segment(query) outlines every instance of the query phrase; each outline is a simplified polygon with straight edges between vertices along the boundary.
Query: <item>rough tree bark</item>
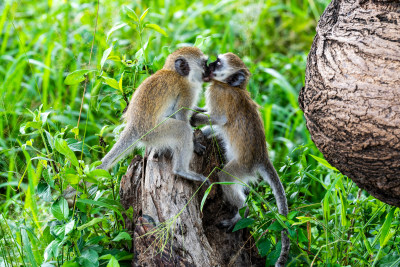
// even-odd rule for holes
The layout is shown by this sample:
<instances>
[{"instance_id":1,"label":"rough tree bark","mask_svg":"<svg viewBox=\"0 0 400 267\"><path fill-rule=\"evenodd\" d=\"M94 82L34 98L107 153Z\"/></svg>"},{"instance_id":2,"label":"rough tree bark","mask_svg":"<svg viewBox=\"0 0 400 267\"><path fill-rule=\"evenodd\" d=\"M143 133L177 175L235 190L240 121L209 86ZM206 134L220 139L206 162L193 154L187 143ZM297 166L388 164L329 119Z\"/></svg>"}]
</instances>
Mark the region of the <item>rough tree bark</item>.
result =
<instances>
[{"instance_id":1,"label":"rough tree bark","mask_svg":"<svg viewBox=\"0 0 400 267\"><path fill-rule=\"evenodd\" d=\"M151 151L145 159L136 155L121 182L120 190L121 202L125 208L133 207L134 213L133 220L128 220L127 227L134 237L133 242L135 256L131 266L265 266L265 260L259 258L254 245L254 241L247 231L239 231L232 233L227 233L215 225L222 220L231 217L235 214L223 200L220 186L214 186L207 199L202 214L199 209L206 185L191 199L201 184L173 176L171 166L171 157L166 154L158 155ZM194 155L191 165L191 169L206 176L212 172L213 168L221 163L217 147L209 140L205 140L201 132L196 130L195 135L196 140L206 146L206 150L203 156ZM169 221L181 211L182 212L176 221L172 223L171 234L166 246L161 249L154 226ZM217 179L216 172L211 175L210 180L214 183Z\"/></svg>"},{"instance_id":2,"label":"rough tree bark","mask_svg":"<svg viewBox=\"0 0 400 267\"><path fill-rule=\"evenodd\" d=\"M333 0L322 15L318 24L316 35L308 57L305 88L300 92L299 102L307 121L307 126L316 145L330 163L354 181L359 186L380 200L396 206L400 206L400 2L396 0Z\"/></svg>"}]
</instances>

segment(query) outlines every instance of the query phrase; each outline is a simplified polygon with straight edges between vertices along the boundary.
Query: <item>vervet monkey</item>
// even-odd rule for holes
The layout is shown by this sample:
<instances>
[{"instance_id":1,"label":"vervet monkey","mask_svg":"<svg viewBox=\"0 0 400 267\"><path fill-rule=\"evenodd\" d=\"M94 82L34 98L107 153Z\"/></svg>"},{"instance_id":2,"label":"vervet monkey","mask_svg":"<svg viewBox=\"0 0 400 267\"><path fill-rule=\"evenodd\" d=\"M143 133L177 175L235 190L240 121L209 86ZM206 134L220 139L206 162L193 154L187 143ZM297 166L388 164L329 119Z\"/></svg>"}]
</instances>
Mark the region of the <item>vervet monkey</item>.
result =
<instances>
[{"instance_id":1,"label":"vervet monkey","mask_svg":"<svg viewBox=\"0 0 400 267\"><path fill-rule=\"evenodd\" d=\"M179 49L168 56L162 69L146 79L137 89L133 95L124 117L127 123L118 140L113 147L102 160L102 164L97 168L102 169L109 169L138 145L143 145L160 150L168 148L173 152L173 170L174 174L193 181L205 181L205 176L189 171L189 165L194 149L192 130L189 123L190 108L194 108L202 88L203 79L207 81L208 77L207 57L196 47L185 47Z\"/></svg>"},{"instance_id":2,"label":"vervet monkey","mask_svg":"<svg viewBox=\"0 0 400 267\"><path fill-rule=\"evenodd\" d=\"M284 189L277 173L269 159L265 139L263 123L258 111L258 106L251 98L249 93L246 89L250 76L250 72L240 58L231 52L218 56L217 60L209 65L210 76L212 82L206 93L206 105L207 115L199 113L194 114L191 119L192 127L211 123L212 127L206 126L203 131L206 136L212 134L211 130L222 139L225 150L225 155L228 162L218 175L221 182L238 182L234 177L238 178L246 184L255 182L260 175L271 187L277 203L279 213L287 217L288 207ZM225 196L230 203L239 209L245 205L246 196L242 184L221 186ZM289 254L290 243L286 231L282 231L282 250L276 266L284 266ZM239 212L231 219L222 221L220 225L232 228L240 218Z\"/></svg>"}]
</instances>

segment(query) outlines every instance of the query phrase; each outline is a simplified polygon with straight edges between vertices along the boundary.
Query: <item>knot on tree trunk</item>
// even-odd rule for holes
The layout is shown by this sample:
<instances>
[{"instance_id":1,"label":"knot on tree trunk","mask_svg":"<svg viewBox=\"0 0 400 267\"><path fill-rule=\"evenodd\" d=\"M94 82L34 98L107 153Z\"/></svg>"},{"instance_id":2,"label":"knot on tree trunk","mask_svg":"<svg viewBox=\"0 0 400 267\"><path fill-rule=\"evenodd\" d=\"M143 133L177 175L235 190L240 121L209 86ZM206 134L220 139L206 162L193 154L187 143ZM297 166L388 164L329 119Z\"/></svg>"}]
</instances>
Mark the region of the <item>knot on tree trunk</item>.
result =
<instances>
[{"instance_id":1,"label":"knot on tree trunk","mask_svg":"<svg viewBox=\"0 0 400 267\"><path fill-rule=\"evenodd\" d=\"M265 266L265 260L259 257L255 247L253 239L247 230L227 233L215 225L222 220L232 217L235 211L223 200L222 191L219 185L213 186L207 198L202 212L200 212L200 206L206 186L194 182L172 175L171 157L168 153L158 154L151 150L144 159L137 155L132 161L121 181L120 191L121 203L126 209L133 207L133 218L127 218L127 227L133 237L134 259L131 266L261 266ZM209 176L210 182L216 182L218 170L214 168L221 165L222 152L214 142L205 138L198 129L194 134L194 140L207 147L204 154L200 156L195 154L191 163L191 170Z\"/></svg>"},{"instance_id":2,"label":"knot on tree trunk","mask_svg":"<svg viewBox=\"0 0 400 267\"><path fill-rule=\"evenodd\" d=\"M359 187L364 189L377 198L392 205L400 206L400 42L400 3L396 0L382 0L378 1L366 0L355 1L351 0L333 0L320 18L312 48L308 56L305 86L300 92L299 103L304 113L311 136L316 145L330 163L354 181Z\"/></svg>"}]
</instances>

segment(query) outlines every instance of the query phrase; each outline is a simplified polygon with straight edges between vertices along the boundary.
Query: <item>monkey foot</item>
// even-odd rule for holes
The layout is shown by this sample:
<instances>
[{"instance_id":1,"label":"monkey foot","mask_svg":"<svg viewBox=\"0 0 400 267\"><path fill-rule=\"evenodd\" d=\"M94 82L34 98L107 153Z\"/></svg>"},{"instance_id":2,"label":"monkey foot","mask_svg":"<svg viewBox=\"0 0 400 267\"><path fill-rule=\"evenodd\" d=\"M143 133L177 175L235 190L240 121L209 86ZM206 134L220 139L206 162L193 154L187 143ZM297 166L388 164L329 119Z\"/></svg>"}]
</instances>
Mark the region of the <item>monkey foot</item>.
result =
<instances>
[{"instance_id":1,"label":"monkey foot","mask_svg":"<svg viewBox=\"0 0 400 267\"><path fill-rule=\"evenodd\" d=\"M200 174L197 174L193 172L175 171L175 175L181 176L183 178L193 181L203 182L206 181L206 185L209 185L210 183L208 179L204 176Z\"/></svg>"}]
</instances>

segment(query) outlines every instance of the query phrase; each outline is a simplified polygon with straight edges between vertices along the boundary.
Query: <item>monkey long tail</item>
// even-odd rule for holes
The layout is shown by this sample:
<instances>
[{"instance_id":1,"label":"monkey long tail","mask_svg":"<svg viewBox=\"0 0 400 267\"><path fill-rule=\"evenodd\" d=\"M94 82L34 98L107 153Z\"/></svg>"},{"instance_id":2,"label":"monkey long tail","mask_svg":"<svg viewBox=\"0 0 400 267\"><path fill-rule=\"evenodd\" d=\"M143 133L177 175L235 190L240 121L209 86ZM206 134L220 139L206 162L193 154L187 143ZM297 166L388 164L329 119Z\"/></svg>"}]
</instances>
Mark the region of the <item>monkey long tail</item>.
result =
<instances>
[{"instance_id":1,"label":"monkey long tail","mask_svg":"<svg viewBox=\"0 0 400 267\"><path fill-rule=\"evenodd\" d=\"M285 216L289 215L288 214L288 208L287 201L285 193L284 188L280 180L278 175L271 162L269 161L260 169L260 173L265 181L267 181L271 188L276 199L277 204L279 213ZM281 233L281 239L282 247L281 251L280 256L275 266L284 266L288 258L289 254L290 245L290 241L287 235L287 231L285 228Z\"/></svg>"},{"instance_id":2,"label":"monkey long tail","mask_svg":"<svg viewBox=\"0 0 400 267\"><path fill-rule=\"evenodd\" d=\"M133 150L137 145L133 145L133 144L138 138L132 129L131 129L128 124L123 131L122 131L118 140L114 145L112 148L105 156L102 160L102 164L97 167L97 169L101 169L108 170L127 154Z\"/></svg>"}]
</instances>

